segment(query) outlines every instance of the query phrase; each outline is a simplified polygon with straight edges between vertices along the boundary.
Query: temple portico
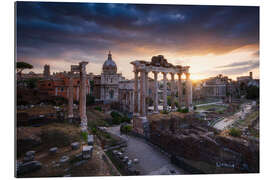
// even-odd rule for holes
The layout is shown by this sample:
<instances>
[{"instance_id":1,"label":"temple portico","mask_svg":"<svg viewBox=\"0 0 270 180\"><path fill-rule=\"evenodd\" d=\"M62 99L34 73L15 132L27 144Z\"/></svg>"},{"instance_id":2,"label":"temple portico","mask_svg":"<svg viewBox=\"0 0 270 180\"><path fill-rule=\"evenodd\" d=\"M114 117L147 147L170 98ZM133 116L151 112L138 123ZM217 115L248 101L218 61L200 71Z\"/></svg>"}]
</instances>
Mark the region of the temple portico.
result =
<instances>
[{"instance_id":1,"label":"temple portico","mask_svg":"<svg viewBox=\"0 0 270 180\"><path fill-rule=\"evenodd\" d=\"M147 119L146 117L148 108L146 100L148 96L147 85L148 87L148 75L151 71L154 75L154 112L157 113L158 111L158 82L157 78L159 73L162 73L163 77L163 110L166 111L168 110L167 99L167 75L170 74L171 76L171 109L175 109L175 104L174 102L176 93L175 80L175 75L178 75L178 84L177 82L178 90L178 107L181 107L183 97L182 76L184 73L186 77L185 90L186 88L185 99L185 105L189 110L192 106L192 84L190 79L189 66L181 66L179 65L175 66L167 62L162 55L152 57L151 62L141 61L138 60L131 62L134 68L134 94L134 120L136 121L136 116L140 116L137 119L145 121L143 122L134 122L134 126L135 130L142 131L145 133L146 123ZM138 105L138 84L140 84L140 100ZM140 114L137 113L140 106ZM140 78L138 77L140 74Z\"/></svg>"}]
</instances>

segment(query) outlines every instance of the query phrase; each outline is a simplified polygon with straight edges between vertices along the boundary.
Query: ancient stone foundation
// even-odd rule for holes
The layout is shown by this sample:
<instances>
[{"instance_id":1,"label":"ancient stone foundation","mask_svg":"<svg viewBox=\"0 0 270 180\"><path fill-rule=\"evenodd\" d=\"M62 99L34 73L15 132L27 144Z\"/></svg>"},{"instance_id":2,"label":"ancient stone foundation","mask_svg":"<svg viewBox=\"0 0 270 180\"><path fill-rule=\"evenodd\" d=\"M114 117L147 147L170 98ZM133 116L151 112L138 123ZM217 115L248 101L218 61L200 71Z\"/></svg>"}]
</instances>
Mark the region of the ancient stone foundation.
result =
<instances>
[{"instance_id":1,"label":"ancient stone foundation","mask_svg":"<svg viewBox=\"0 0 270 180\"><path fill-rule=\"evenodd\" d=\"M206 173L218 173L225 172L221 168L230 169L226 171L232 173L249 172L259 172L259 150L258 143L252 141L220 135L212 128L207 126L206 122L199 120L191 113L185 114L176 112L165 115L154 115L153 117L149 117L150 125L150 142L157 145L170 154L176 157L180 157L188 160L189 161L193 161L193 166L197 162L202 162L212 168L198 167Z\"/></svg>"},{"instance_id":2,"label":"ancient stone foundation","mask_svg":"<svg viewBox=\"0 0 270 180\"><path fill-rule=\"evenodd\" d=\"M140 117L136 116L138 117L135 116L133 119L133 130L134 132L144 136L147 138L149 137L149 122L146 117Z\"/></svg>"}]
</instances>

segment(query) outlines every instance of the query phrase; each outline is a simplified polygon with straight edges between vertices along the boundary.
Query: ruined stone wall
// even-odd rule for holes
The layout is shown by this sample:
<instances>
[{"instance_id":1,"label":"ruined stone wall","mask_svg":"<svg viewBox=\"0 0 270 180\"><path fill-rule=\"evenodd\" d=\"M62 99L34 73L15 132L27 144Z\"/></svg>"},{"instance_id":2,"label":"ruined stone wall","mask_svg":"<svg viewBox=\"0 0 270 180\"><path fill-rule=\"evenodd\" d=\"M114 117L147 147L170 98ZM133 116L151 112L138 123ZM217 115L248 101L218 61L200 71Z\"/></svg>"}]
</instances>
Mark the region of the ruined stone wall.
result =
<instances>
[{"instance_id":1,"label":"ruined stone wall","mask_svg":"<svg viewBox=\"0 0 270 180\"><path fill-rule=\"evenodd\" d=\"M201 120L196 119L193 114L178 115L175 113L171 115L156 117L154 121L150 121L150 141L163 149L172 155L177 156L196 161L202 161L215 166L228 166L240 172L259 172L259 149L258 144L246 140L229 137L221 136L211 127L207 127L206 123Z\"/></svg>"}]
</instances>

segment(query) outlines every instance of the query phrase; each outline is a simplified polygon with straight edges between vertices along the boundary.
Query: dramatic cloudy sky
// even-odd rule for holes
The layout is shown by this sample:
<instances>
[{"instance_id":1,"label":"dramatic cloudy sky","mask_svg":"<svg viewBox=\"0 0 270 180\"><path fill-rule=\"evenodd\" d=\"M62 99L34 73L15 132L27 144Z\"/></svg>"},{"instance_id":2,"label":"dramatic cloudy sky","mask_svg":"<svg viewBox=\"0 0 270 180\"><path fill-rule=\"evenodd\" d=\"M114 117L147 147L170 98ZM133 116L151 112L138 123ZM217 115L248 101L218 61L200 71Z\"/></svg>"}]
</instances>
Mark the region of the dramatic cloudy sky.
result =
<instances>
[{"instance_id":1,"label":"dramatic cloudy sky","mask_svg":"<svg viewBox=\"0 0 270 180\"><path fill-rule=\"evenodd\" d=\"M248 75L248 71L253 71L255 77L259 78L259 7L202 6L158 5L112 4L78 3L49 3L27 2L18 2L16 6L17 12L17 61L25 61L31 63L34 67L33 72L41 72L44 64L51 64L51 72L68 71L71 64L77 64L80 60L89 61L87 71L98 75L101 71L103 62L107 59L107 54L110 49L113 57L118 67L118 71L128 78L132 78L132 66L130 62L134 60L150 60L152 56L162 54L171 63L191 66L192 79L204 78L222 73L234 78L240 75Z\"/></svg>"}]
</instances>

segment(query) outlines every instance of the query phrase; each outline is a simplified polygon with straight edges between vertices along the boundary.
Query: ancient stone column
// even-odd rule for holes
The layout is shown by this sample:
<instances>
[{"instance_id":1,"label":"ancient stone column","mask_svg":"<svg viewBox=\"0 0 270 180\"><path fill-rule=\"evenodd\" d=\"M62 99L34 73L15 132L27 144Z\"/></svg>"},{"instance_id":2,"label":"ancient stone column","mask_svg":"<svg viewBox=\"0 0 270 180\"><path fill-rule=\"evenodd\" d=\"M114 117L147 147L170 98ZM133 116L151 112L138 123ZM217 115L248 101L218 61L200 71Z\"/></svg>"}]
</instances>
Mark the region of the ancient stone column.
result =
<instances>
[{"instance_id":1,"label":"ancient stone column","mask_svg":"<svg viewBox=\"0 0 270 180\"><path fill-rule=\"evenodd\" d=\"M84 61L79 63L80 71L80 110L81 126L83 130L87 129L87 124L86 107L86 65L89 63Z\"/></svg>"},{"instance_id":2,"label":"ancient stone column","mask_svg":"<svg viewBox=\"0 0 270 180\"><path fill-rule=\"evenodd\" d=\"M178 76L178 108L181 109L182 101L182 95L183 91L182 87L182 83L181 79L182 73L179 73Z\"/></svg>"},{"instance_id":3,"label":"ancient stone column","mask_svg":"<svg viewBox=\"0 0 270 180\"><path fill-rule=\"evenodd\" d=\"M71 71L69 74L69 88L68 93L69 91L68 98L68 118L73 118L73 76L72 78L73 73Z\"/></svg>"},{"instance_id":4,"label":"ancient stone column","mask_svg":"<svg viewBox=\"0 0 270 180\"><path fill-rule=\"evenodd\" d=\"M129 112L133 112L133 102L132 93L133 92L129 91Z\"/></svg>"},{"instance_id":5,"label":"ancient stone column","mask_svg":"<svg viewBox=\"0 0 270 180\"><path fill-rule=\"evenodd\" d=\"M149 97L149 93L148 80L148 72L145 72L145 97L146 95L145 99L146 97L146 102L145 106L146 110L146 114L148 114L148 105L149 101L148 103L147 101Z\"/></svg>"},{"instance_id":6,"label":"ancient stone column","mask_svg":"<svg viewBox=\"0 0 270 180\"><path fill-rule=\"evenodd\" d=\"M170 73L171 75L171 109L175 109L175 99L174 101L175 97L175 84L174 73Z\"/></svg>"},{"instance_id":7,"label":"ancient stone column","mask_svg":"<svg viewBox=\"0 0 270 180\"><path fill-rule=\"evenodd\" d=\"M192 84L190 78L190 73L186 73L186 108L188 108L192 106Z\"/></svg>"},{"instance_id":8,"label":"ancient stone column","mask_svg":"<svg viewBox=\"0 0 270 180\"><path fill-rule=\"evenodd\" d=\"M76 100L79 101L79 86L77 86L76 89Z\"/></svg>"},{"instance_id":9,"label":"ancient stone column","mask_svg":"<svg viewBox=\"0 0 270 180\"><path fill-rule=\"evenodd\" d=\"M135 76L134 81L134 114L135 116L138 112L138 71L134 71Z\"/></svg>"},{"instance_id":10,"label":"ancient stone column","mask_svg":"<svg viewBox=\"0 0 270 180\"><path fill-rule=\"evenodd\" d=\"M145 117L146 113L146 109L145 104L146 104L146 100L145 96L146 98L145 85L145 73L144 71L140 71L140 116Z\"/></svg>"},{"instance_id":11,"label":"ancient stone column","mask_svg":"<svg viewBox=\"0 0 270 180\"><path fill-rule=\"evenodd\" d=\"M158 72L153 72L154 74L154 112L158 112L158 83L157 79L158 75Z\"/></svg>"},{"instance_id":12,"label":"ancient stone column","mask_svg":"<svg viewBox=\"0 0 270 180\"><path fill-rule=\"evenodd\" d=\"M167 109L167 72L163 72L163 110L166 111Z\"/></svg>"}]
</instances>

